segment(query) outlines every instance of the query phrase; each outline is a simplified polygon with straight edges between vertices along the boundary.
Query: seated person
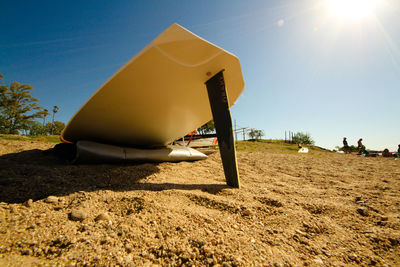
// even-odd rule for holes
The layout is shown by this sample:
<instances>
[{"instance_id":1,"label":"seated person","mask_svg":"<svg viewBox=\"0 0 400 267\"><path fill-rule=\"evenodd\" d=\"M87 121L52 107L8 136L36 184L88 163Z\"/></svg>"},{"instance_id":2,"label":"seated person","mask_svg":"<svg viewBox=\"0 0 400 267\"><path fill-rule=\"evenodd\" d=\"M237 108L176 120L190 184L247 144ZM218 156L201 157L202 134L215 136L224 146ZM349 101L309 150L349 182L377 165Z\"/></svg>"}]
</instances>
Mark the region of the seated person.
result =
<instances>
[{"instance_id":1,"label":"seated person","mask_svg":"<svg viewBox=\"0 0 400 267\"><path fill-rule=\"evenodd\" d=\"M384 157L391 157L392 155L387 148L383 150L382 155Z\"/></svg>"},{"instance_id":2,"label":"seated person","mask_svg":"<svg viewBox=\"0 0 400 267\"><path fill-rule=\"evenodd\" d=\"M361 137L358 141L358 147L357 147L359 152L358 153L358 154L362 154L363 151L362 146L363 148L362 139ZM365 146L364 149L365 151Z\"/></svg>"},{"instance_id":3,"label":"seated person","mask_svg":"<svg viewBox=\"0 0 400 267\"><path fill-rule=\"evenodd\" d=\"M343 139L343 150L345 153L349 153L351 152L350 150L350 146L349 148L348 143L345 136Z\"/></svg>"}]
</instances>

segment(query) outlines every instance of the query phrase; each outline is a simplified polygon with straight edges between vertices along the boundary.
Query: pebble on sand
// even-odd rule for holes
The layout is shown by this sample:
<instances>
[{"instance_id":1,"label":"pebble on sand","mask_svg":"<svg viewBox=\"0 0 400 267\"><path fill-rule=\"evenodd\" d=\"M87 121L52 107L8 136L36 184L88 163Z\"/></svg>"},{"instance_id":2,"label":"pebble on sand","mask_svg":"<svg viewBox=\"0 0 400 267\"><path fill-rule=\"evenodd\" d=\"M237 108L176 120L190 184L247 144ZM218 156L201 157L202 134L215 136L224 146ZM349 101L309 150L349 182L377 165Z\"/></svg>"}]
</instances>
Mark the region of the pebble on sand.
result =
<instances>
[{"instance_id":1,"label":"pebble on sand","mask_svg":"<svg viewBox=\"0 0 400 267\"><path fill-rule=\"evenodd\" d=\"M362 208L358 208L357 211L361 216L367 216L369 215L368 210L367 208L363 207Z\"/></svg>"},{"instance_id":2,"label":"pebble on sand","mask_svg":"<svg viewBox=\"0 0 400 267\"><path fill-rule=\"evenodd\" d=\"M74 221L83 221L87 216L86 212L85 212L81 210L73 209L69 215L69 218Z\"/></svg>"},{"instance_id":3,"label":"pebble on sand","mask_svg":"<svg viewBox=\"0 0 400 267\"><path fill-rule=\"evenodd\" d=\"M104 221L109 221L110 219L109 215L107 214L109 213L104 212L106 213L102 213L98 215L95 219L95 221L106 220Z\"/></svg>"},{"instance_id":4,"label":"pebble on sand","mask_svg":"<svg viewBox=\"0 0 400 267\"><path fill-rule=\"evenodd\" d=\"M244 216L251 216L252 214L251 210L247 209L243 211L242 214Z\"/></svg>"},{"instance_id":5,"label":"pebble on sand","mask_svg":"<svg viewBox=\"0 0 400 267\"><path fill-rule=\"evenodd\" d=\"M321 258L317 257L314 258L314 263L319 265L323 265L324 263Z\"/></svg>"},{"instance_id":6,"label":"pebble on sand","mask_svg":"<svg viewBox=\"0 0 400 267\"><path fill-rule=\"evenodd\" d=\"M58 203L59 200L58 197L54 196L48 196L45 200L46 203Z\"/></svg>"},{"instance_id":7,"label":"pebble on sand","mask_svg":"<svg viewBox=\"0 0 400 267\"><path fill-rule=\"evenodd\" d=\"M34 200L30 199L28 200L23 204L27 207L32 207L33 205L33 201Z\"/></svg>"}]
</instances>

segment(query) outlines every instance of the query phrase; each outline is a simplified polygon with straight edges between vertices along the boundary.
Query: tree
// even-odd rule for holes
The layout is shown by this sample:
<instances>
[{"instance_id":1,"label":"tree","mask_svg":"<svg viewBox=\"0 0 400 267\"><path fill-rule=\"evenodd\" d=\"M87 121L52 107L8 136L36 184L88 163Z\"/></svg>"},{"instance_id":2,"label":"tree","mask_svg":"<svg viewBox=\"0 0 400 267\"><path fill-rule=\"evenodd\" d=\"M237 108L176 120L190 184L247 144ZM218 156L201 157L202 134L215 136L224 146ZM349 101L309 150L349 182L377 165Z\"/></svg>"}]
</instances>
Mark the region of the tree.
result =
<instances>
[{"instance_id":1,"label":"tree","mask_svg":"<svg viewBox=\"0 0 400 267\"><path fill-rule=\"evenodd\" d=\"M53 109L53 114L52 123L54 127L54 122L55 114L59 111L59 107L58 106L54 106ZM51 135L53 135L53 126L51 129Z\"/></svg>"},{"instance_id":2,"label":"tree","mask_svg":"<svg viewBox=\"0 0 400 267\"><path fill-rule=\"evenodd\" d=\"M42 125L45 126L46 117L51 114L50 113L48 110L49 109L43 109L45 110L41 111L41 114L40 114L43 119L43 121Z\"/></svg>"},{"instance_id":3,"label":"tree","mask_svg":"<svg viewBox=\"0 0 400 267\"><path fill-rule=\"evenodd\" d=\"M293 142L300 144L314 145L315 142L314 141L309 133L305 133L299 132L293 136Z\"/></svg>"},{"instance_id":4,"label":"tree","mask_svg":"<svg viewBox=\"0 0 400 267\"><path fill-rule=\"evenodd\" d=\"M39 100L31 95L31 91L34 89L30 85L26 84L21 84L17 82L10 83L11 86L3 85L3 81L0 86L0 132L10 134L17 134L19 130L22 130L27 122L32 120L41 116L40 114L41 108L38 104ZM1 76L1 80L4 78Z\"/></svg>"},{"instance_id":5,"label":"tree","mask_svg":"<svg viewBox=\"0 0 400 267\"><path fill-rule=\"evenodd\" d=\"M26 124L25 129L25 131L30 133L28 134L32 136L37 136L46 135L46 127L40 123L36 121L30 121Z\"/></svg>"},{"instance_id":6,"label":"tree","mask_svg":"<svg viewBox=\"0 0 400 267\"><path fill-rule=\"evenodd\" d=\"M199 128L198 131L201 134L206 134L211 133L215 131L215 125L213 120L210 121Z\"/></svg>"},{"instance_id":7,"label":"tree","mask_svg":"<svg viewBox=\"0 0 400 267\"><path fill-rule=\"evenodd\" d=\"M52 130L52 134L56 135L60 135L62 131L65 127L65 124L62 122L58 121L54 121L54 122L51 126Z\"/></svg>"},{"instance_id":8,"label":"tree","mask_svg":"<svg viewBox=\"0 0 400 267\"><path fill-rule=\"evenodd\" d=\"M254 128L250 129L250 132L248 133L252 140L253 139L261 139L262 136L264 136L264 132L261 130L255 129Z\"/></svg>"}]
</instances>

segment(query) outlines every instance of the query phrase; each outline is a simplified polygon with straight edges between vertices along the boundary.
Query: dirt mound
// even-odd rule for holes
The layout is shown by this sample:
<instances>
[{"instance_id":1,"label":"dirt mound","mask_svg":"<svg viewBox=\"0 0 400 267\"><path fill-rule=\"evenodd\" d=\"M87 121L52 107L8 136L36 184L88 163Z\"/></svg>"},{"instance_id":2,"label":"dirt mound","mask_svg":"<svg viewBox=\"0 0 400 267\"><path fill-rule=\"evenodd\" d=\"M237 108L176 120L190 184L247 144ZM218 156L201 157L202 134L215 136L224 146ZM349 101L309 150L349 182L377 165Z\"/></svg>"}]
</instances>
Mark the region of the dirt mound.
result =
<instances>
[{"instance_id":1,"label":"dirt mound","mask_svg":"<svg viewBox=\"0 0 400 267\"><path fill-rule=\"evenodd\" d=\"M43 142L0 140L0 265L20 266L29 264L58 265L168 265L245 266L259 264L275 266L364 264L369 265L400 265L400 161L383 158L365 158L320 151L309 154L288 153L275 147L272 151L257 152L252 145L252 151L237 151L242 189L232 189L226 186L222 167L218 151L211 153L208 159L196 162L118 165L69 165L45 150L55 145Z\"/></svg>"}]
</instances>

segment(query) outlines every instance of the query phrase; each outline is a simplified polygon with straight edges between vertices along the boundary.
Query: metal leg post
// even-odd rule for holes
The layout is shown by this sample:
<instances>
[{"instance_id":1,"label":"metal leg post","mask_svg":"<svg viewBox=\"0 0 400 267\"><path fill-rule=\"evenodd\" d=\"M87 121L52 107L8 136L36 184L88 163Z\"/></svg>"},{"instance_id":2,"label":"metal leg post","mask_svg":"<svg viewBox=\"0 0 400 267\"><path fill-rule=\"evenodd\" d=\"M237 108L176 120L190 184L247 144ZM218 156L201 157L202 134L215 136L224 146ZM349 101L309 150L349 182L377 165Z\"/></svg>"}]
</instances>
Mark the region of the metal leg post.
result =
<instances>
[{"instance_id":1,"label":"metal leg post","mask_svg":"<svg viewBox=\"0 0 400 267\"><path fill-rule=\"evenodd\" d=\"M235 147L232 127L232 123L230 111L223 73L223 71L220 71L206 82L210 104L212 112L216 130L220 152L227 184L232 187L239 188L240 185L237 164Z\"/></svg>"}]
</instances>

